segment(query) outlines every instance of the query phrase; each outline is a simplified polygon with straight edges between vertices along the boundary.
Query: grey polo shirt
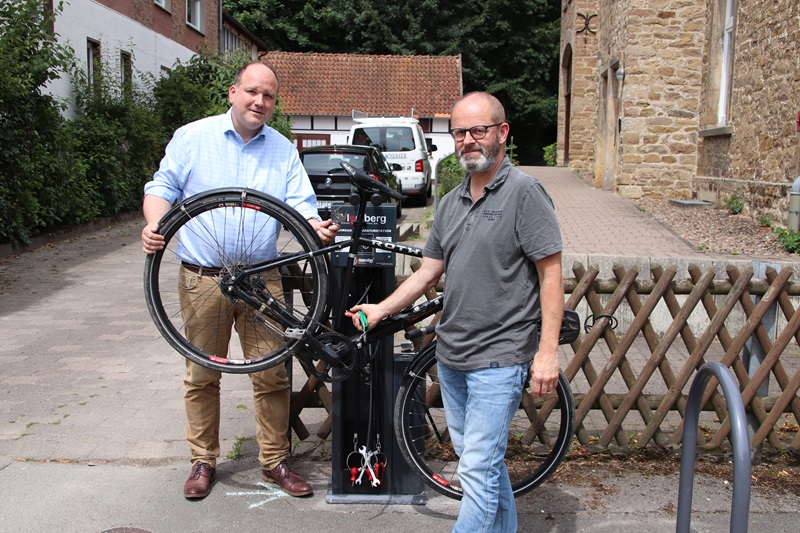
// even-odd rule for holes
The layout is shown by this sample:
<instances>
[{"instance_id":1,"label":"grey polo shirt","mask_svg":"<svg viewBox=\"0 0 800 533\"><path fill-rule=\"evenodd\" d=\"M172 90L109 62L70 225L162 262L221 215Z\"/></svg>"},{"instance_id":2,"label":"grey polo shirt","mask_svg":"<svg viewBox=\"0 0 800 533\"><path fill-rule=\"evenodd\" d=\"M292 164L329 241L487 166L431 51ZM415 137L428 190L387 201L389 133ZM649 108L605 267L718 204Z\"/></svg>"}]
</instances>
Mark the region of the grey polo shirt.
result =
<instances>
[{"instance_id":1,"label":"grey polo shirt","mask_svg":"<svg viewBox=\"0 0 800 533\"><path fill-rule=\"evenodd\" d=\"M511 165L506 157L478 201L473 203L469 192L470 177L444 197L437 212L424 252L427 257L444 260L445 274L444 306L440 322L437 326L437 358L450 367L461 370L515 365L531 360L538 347L538 333L534 320L540 312L539 281L534 262L562 250L562 242L552 200L539 182Z\"/></svg>"}]
</instances>

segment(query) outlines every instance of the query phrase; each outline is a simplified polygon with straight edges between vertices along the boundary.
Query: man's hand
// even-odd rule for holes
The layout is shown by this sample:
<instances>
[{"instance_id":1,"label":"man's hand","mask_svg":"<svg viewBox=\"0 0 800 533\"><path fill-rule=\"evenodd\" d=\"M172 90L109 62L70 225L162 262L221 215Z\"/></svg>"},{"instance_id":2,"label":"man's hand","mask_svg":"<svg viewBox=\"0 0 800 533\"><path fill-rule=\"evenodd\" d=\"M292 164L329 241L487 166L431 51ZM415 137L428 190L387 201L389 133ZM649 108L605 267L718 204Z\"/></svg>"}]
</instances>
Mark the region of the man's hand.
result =
<instances>
[{"instance_id":1,"label":"man's hand","mask_svg":"<svg viewBox=\"0 0 800 533\"><path fill-rule=\"evenodd\" d=\"M360 311L366 316L368 325L367 329L370 330L374 328L382 319L390 314L378 304L362 304L353 307L349 310L345 312L345 316L350 317L352 320L354 325L358 330L363 331L358 314Z\"/></svg>"},{"instance_id":2,"label":"man's hand","mask_svg":"<svg viewBox=\"0 0 800 533\"><path fill-rule=\"evenodd\" d=\"M150 255L164 248L165 242L164 237L157 233L159 229L159 226L158 222L153 222L145 226L142 231L142 244L144 253Z\"/></svg>"},{"instance_id":3,"label":"man's hand","mask_svg":"<svg viewBox=\"0 0 800 533\"><path fill-rule=\"evenodd\" d=\"M329 244L333 242L340 227L336 224L334 224L332 219L321 221L311 217L308 221L324 244Z\"/></svg>"},{"instance_id":4,"label":"man's hand","mask_svg":"<svg viewBox=\"0 0 800 533\"><path fill-rule=\"evenodd\" d=\"M163 236L158 233L160 220L168 211L171 203L161 198L149 194L145 196L143 204L143 213L145 218L146 224L142 231L142 243L144 253L149 255L161 250L165 247L165 240Z\"/></svg>"},{"instance_id":5,"label":"man's hand","mask_svg":"<svg viewBox=\"0 0 800 533\"><path fill-rule=\"evenodd\" d=\"M548 353L538 351L531 363L532 387L532 392L535 397L541 397L555 390L559 376L559 367L558 352Z\"/></svg>"}]
</instances>

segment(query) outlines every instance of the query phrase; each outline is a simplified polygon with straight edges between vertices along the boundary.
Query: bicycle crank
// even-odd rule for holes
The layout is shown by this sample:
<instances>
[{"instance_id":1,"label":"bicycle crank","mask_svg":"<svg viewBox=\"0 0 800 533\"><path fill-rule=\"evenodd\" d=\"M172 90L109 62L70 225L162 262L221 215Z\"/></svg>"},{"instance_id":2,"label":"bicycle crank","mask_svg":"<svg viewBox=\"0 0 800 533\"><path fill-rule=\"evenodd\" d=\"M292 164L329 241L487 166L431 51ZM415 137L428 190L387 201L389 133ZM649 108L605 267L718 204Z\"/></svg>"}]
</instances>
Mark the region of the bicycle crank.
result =
<instances>
[{"instance_id":1,"label":"bicycle crank","mask_svg":"<svg viewBox=\"0 0 800 533\"><path fill-rule=\"evenodd\" d=\"M296 355L308 372L324 382L330 383L342 381L350 377L354 373L356 362L356 346L347 336L334 332L327 332L316 336L303 338L309 349L300 351Z\"/></svg>"}]
</instances>

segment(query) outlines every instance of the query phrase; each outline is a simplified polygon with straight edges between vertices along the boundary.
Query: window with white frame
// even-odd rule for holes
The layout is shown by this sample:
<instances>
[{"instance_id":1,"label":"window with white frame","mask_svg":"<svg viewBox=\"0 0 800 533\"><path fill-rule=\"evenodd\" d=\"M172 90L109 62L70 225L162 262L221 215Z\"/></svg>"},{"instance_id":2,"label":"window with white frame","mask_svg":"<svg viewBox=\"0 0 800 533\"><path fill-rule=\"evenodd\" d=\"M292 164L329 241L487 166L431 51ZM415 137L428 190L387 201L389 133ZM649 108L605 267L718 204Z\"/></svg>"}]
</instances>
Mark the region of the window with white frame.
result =
<instances>
[{"instance_id":1,"label":"window with white frame","mask_svg":"<svg viewBox=\"0 0 800 533\"><path fill-rule=\"evenodd\" d=\"M203 32L203 17L205 0L186 0L186 24L199 31Z\"/></svg>"},{"instance_id":2,"label":"window with white frame","mask_svg":"<svg viewBox=\"0 0 800 533\"><path fill-rule=\"evenodd\" d=\"M169 12L171 12L171 6L172 0L154 0L155 5L159 6L160 7Z\"/></svg>"},{"instance_id":3,"label":"window with white frame","mask_svg":"<svg viewBox=\"0 0 800 533\"><path fill-rule=\"evenodd\" d=\"M708 128L723 127L729 124L729 111L732 87L735 40L736 16L738 5L737 0L714 0L711 4L711 20L708 64L706 100L704 121L704 126Z\"/></svg>"}]
</instances>

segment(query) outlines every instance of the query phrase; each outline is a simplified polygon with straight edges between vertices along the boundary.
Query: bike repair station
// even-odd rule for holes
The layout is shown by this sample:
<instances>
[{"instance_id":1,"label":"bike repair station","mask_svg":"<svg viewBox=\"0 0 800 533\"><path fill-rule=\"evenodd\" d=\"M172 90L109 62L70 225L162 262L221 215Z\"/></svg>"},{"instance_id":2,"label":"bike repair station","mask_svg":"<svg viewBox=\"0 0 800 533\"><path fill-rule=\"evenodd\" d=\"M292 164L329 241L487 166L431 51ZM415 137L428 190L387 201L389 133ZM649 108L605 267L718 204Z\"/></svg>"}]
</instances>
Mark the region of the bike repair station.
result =
<instances>
[{"instance_id":1,"label":"bike repair station","mask_svg":"<svg viewBox=\"0 0 800 533\"><path fill-rule=\"evenodd\" d=\"M332 383L332 473L326 503L426 504L422 481L410 469L401 455L394 436L393 411L400 379L415 353L396 353L392 336L358 350L358 357L368 358L365 375L357 372L345 380ZM344 250L333 254L332 263L335 282L332 301L334 307L344 305L347 309L359 303L378 303L393 292L395 287L395 254L384 250L363 248L355 258L356 274L346 297L342 293L342 281L345 275L348 252ZM394 242L396 237L396 211L394 206L368 206L364 236ZM355 218L355 207L342 203L337 218L340 222L339 238L349 238L352 233L351 221ZM348 319L342 326L347 335L359 333Z\"/></svg>"}]
</instances>

